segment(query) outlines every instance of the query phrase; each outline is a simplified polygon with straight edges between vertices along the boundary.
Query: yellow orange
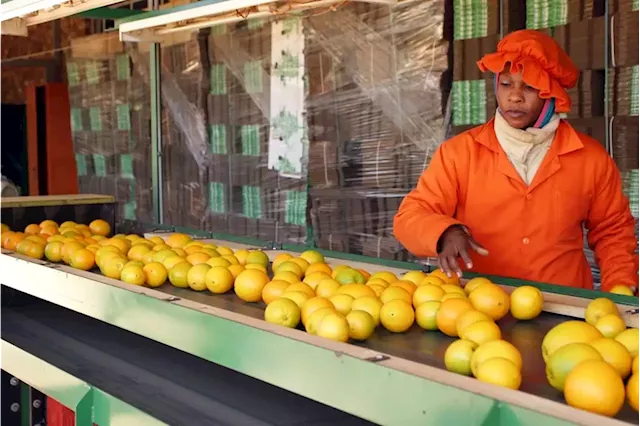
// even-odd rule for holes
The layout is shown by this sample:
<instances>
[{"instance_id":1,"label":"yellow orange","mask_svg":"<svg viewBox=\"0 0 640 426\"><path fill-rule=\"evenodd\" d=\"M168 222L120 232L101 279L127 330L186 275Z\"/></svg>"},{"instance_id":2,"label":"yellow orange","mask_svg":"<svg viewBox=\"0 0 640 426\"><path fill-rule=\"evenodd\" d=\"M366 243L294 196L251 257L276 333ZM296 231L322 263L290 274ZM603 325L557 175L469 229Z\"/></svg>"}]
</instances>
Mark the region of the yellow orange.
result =
<instances>
[{"instance_id":1,"label":"yellow orange","mask_svg":"<svg viewBox=\"0 0 640 426\"><path fill-rule=\"evenodd\" d=\"M171 270L174 266L180 263L185 262L185 259L177 255L173 255L175 256L169 256L167 257L161 262L163 265L167 270L167 271Z\"/></svg>"},{"instance_id":2,"label":"yellow orange","mask_svg":"<svg viewBox=\"0 0 640 426\"><path fill-rule=\"evenodd\" d=\"M301 309L309 298L310 298L306 293L298 291L285 291L282 295L281 297L290 299L296 303L299 307Z\"/></svg>"},{"instance_id":3,"label":"yellow orange","mask_svg":"<svg viewBox=\"0 0 640 426\"><path fill-rule=\"evenodd\" d=\"M410 271L404 274L401 278L402 281L409 281L413 283L417 286L419 286L426 276L427 275L423 272L418 270L413 270L415 271Z\"/></svg>"},{"instance_id":4,"label":"yellow orange","mask_svg":"<svg viewBox=\"0 0 640 426\"><path fill-rule=\"evenodd\" d=\"M304 304L301 310L301 320L304 325L310 316L316 311L323 308L333 308L333 305L331 301L325 298L319 297L310 297Z\"/></svg>"},{"instance_id":5,"label":"yellow orange","mask_svg":"<svg viewBox=\"0 0 640 426\"><path fill-rule=\"evenodd\" d=\"M491 317L475 309L472 309L465 312L460 315L456 322L456 327L457 335L461 336L465 328L476 322L481 321L493 321Z\"/></svg>"},{"instance_id":6,"label":"yellow orange","mask_svg":"<svg viewBox=\"0 0 640 426\"><path fill-rule=\"evenodd\" d=\"M397 276L393 273L388 271L380 271L375 273L368 279L370 280L377 279L381 279L390 284L398 280Z\"/></svg>"},{"instance_id":7,"label":"yellow orange","mask_svg":"<svg viewBox=\"0 0 640 426\"><path fill-rule=\"evenodd\" d=\"M247 256L245 262L245 266L251 264L255 264L260 265L266 268L269 264L269 259L267 255L263 251L259 250L251 250Z\"/></svg>"},{"instance_id":8,"label":"yellow orange","mask_svg":"<svg viewBox=\"0 0 640 426\"><path fill-rule=\"evenodd\" d=\"M386 288L384 286L376 284L371 284L373 285L367 284L371 289L373 289L377 297L379 298L382 294Z\"/></svg>"},{"instance_id":9,"label":"yellow orange","mask_svg":"<svg viewBox=\"0 0 640 426\"><path fill-rule=\"evenodd\" d=\"M272 263L272 269L277 272L278 267L283 263L293 258L292 254L286 253L279 253L274 259Z\"/></svg>"},{"instance_id":10,"label":"yellow orange","mask_svg":"<svg viewBox=\"0 0 640 426\"><path fill-rule=\"evenodd\" d=\"M369 338L373 333L376 326L376 322L370 313L362 310L353 310L345 316L349 326L349 338L356 340L363 341Z\"/></svg>"},{"instance_id":11,"label":"yellow orange","mask_svg":"<svg viewBox=\"0 0 640 426\"><path fill-rule=\"evenodd\" d=\"M145 284L146 280L146 276L143 270L143 268L138 265L132 265L126 266L121 270L120 280L127 283L140 286Z\"/></svg>"},{"instance_id":12,"label":"yellow orange","mask_svg":"<svg viewBox=\"0 0 640 426\"><path fill-rule=\"evenodd\" d=\"M95 261L94 254L90 251L84 248L72 252L69 258L70 260L70 266L74 268L87 271L92 269L95 265Z\"/></svg>"},{"instance_id":13,"label":"yellow orange","mask_svg":"<svg viewBox=\"0 0 640 426\"><path fill-rule=\"evenodd\" d=\"M204 253L199 252L188 256L187 259L189 261L196 262L205 263L213 267L223 267L227 268L232 265L228 260L223 257L211 257L203 262L201 262L202 257L199 258L195 256L209 256ZM246 271L248 269L249 265L248 264L245 268Z\"/></svg>"},{"instance_id":14,"label":"yellow orange","mask_svg":"<svg viewBox=\"0 0 640 426\"><path fill-rule=\"evenodd\" d=\"M520 369L511 361L504 358L498 357L490 359L479 365L475 377L482 382L489 383L515 390L519 389L522 379Z\"/></svg>"},{"instance_id":15,"label":"yellow orange","mask_svg":"<svg viewBox=\"0 0 640 426\"><path fill-rule=\"evenodd\" d=\"M478 345L476 343L469 341L460 339L450 344L445 352L444 359L446 369L453 372L464 375L469 376L471 375L471 358Z\"/></svg>"},{"instance_id":16,"label":"yellow orange","mask_svg":"<svg viewBox=\"0 0 640 426\"><path fill-rule=\"evenodd\" d=\"M190 263L195 266L199 264L206 263L211 259L222 259L220 258L211 258L208 254L200 252L196 252L196 253L191 254L186 257L186 261ZM226 261L227 265L228 267L228 261ZM215 266L219 266L221 265L217 265Z\"/></svg>"},{"instance_id":17,"label":"yellow orange","mask_svg":"<svg viewBox=\"0 0 640 426\"><path fill-rule=\"evenodd\" d=\"M66 264L70 263L71 256L74 252L79 250L84 249L84 245L78 242L72 242L70 243L65 243L63 246L61 251L62 259Z\"/></svg>"},{"instance_id":18,"label":"yellow orange","mask_svg":"<svg viewBox=\"0 0 640 426\"><path fill-rule=\"evenodd\" d=\"M176 253L171 250L163 250L161 251L155 252L155 253L153 257L153 261L161 263L166 259L170 257L177 257Z\"/></svg>"},{"instance_id":19,"label":"yellow orange","mask_svg":"<svg viewBox=\"0 0 640 426\"><path fill-rule=\"evenodd\" d=\"M417 288L417 285L410 281L399 280L390 284L390 287L400 287L404 289L405 289L412 297Z\"/></svg>"},{"instance_id":20,"label":"yellow orange","mask_svg":"<svg viewBox=\"0 0 640 426\"><path fill-rule=\"evenodd\" d=\"M266 322L292 328L297 327L301 316L300 309L296 303L290 299L286 298L278 298L269 303L264 312L264 318Z\"/></svg>"},{"instance_id":21,"label":"yellow orange","mask_svg":"<svg viewBox=\"0 0 640 426\"><path fill-rule=\"evenodd\" d=\"M321 272L327 274L331 279L332 270L330 266L325 263L314 263L309 266L305 272L305 276L308 276L312 274L317 272Z\"/></svg>"},{"instance_id":22,"label":"yellow orange","mask_svg":"<svg viewBox=\"0 0 640 426\"><path fill-rule=\"evenodd\" d=\"M188 270L187 275L187 284L190 289L197 291L203 291L207 289L205 281L206 276L207 272L211 269L211 266L205 263L194 265Z\"/></svg>"},{"instance_id":23,"label":"yellow orange","mask_svg":"<svg viewBox=\"0 0 640 426\"><path fill-rule=\"evenodd\" d=\"M546 374L549 384L560 391L564 391L565 382L568 375L577 365L587 360L601 360L603 359L599 352L591 345L584 343L571 343L560 348L550 356L546 364Z\"/></svg>"},{"instance_id":24,"label":"yellow orange","mask_svg":"<svg viewBox=\"0 0 640 426\"><path fill-rule=\"evenodd\" d=\"M639 357L637 354L634 358L633 356L632 369L632 374L638 374L640 370L639 363Z\"/></svg>"},{"instance_id":25,"label":"yellow orange","mask_svg":"<svg viewBox=\"0 0 640 426\"><path fill-rule=\"evenodd\" d=\"M623 319L619 315L615 314L607 314L600 317L594 325L596 329L597 329L602 333L604 337L615 338L619 334L626 330L626 325Z\"/></svg>"},{"instance_id":26,"label":"yellow orange","mask_svg":"<svg viewBox=\"0 0 640 426\"><path fill-rule=\"evenodd\" d=\"M380 311L380 320L382 325L388 330L395 333L401 333L406 331L413 325L415 318L415 313L411 304L403 300L397 299L388 302L383 305Z\"/></svg>"},{"instance_id":27,"label":"yellow orange","mask_svg":"<svg viewBox=\"0 0 640 426\"><path fill-rule=\"evenodd\" d=\"M215 249L221 256L227 255L231 255L233 254L233 250L227 247L222 246L208 245L203 245L203 248Z\"/></svg>"},{"instance_id":28,"label":"yellow orange","mask_svg":"<svg viewBox=\"0 0 640 426\"><path fill-rule=\"evenodd\" d=\"M423 329L432 331L438 329L437 322L437 316L441 303L442 302L436 301L428 301L419 305L415 310L416 323Z\"/></svg>"},{"instance_id":29,"label":"yellow orange","mask_svg":"<svg viewBox=\"0 0 640 426\"><path fill-rule=\"evenodd\" d=\"M639 411L639 376L637 372L630 377L626 386L627 401L632 408L637 412Z\"/></svg>"},{"instance_id":30,"label":"yellow orange","mask_svg":"<svg viewBox=\"0 0 640 426\"><path fill-rule=\"evenodd\" d=\"M542 352L544 361L547 362L549 357L558 349L570 343L589 343L592 341L603 337L601 333L593 326L581 321L571 320L559 324L552 328L544 337L542 343Z\"/></svg>"},{"instance_id":31,"label":"yellow orange","mask_svg":"<svg viewBox=\"0 0 640 426\"><path fill-rule=\"evenodd\" d=\"M236 255L226 255L221 257L226 260L231 264L229 265L238 265L240 264L239 260L234 256Z\"/></svg>"},{"instance_id":32,"label":"yellow orange","mask_svg":"<svg viewBox=\"0 0 640 426\"><path fill-rule=\"evenodd\" d=\"M627 286L623 285L616 285L609 290L609 292L613 294L617 294L629 296L634 296L634 294L631 289Z\"/></svg>"},{"instance_id":33,"label":"yellow orange","mask_svg":"<svg viewBox=\"0 0 640 426\"><path fill-rule=\"evenodd\" d=\"M616 336L615 340L619 342L625 346L633 358L639 354L639 330L636 328L629 328Z\"/></svg>"},{"instance_id":34,"label":"yellow orange","mask_svg":"<svg viewBox=\"0 0 640 426\"><path fill-rule=\"evenodd\" d=\"M109 278L116 279L120 280L121 272L128 260L124 255L115 253L112 255L107 254L104 258L100 269L103 275Z\"/></svg>"},{"instance_id":35,"label":"yellow orange","mask_svg":"<svg viewBox=\"0 0 640 426\"><path fill-rule=\"evenodd\" d=\"M41 229L39 225L35 224L30 224L26 226L24 230L24 233L28 235L36 235L40 233Z\"/></svg>"},{"instance_id":36,"label":"yellow orange","mask_svg":"<svg viewBox=\"0 0 640 426\"><path fill-rule=\"evenodd\" d=\"M151 262L143 267L146 279L146 284L153 288L158 287L164 284L168 277L168 273L165 267L161 263L157 262Z\"/></svg>"},{"instance_id":37,"label":"yellow orange","mask_svg":"<svg viewBox=\"0 0 640 426\"><path fill-rule=\"evenodd\" d=\"M414 291L412 298L412 302L415 309L421 304L428 301L440 301L445 293L441 286L431 284L427 284L419 287Z\"/></svg>"},{"instance_id":38,"label":"yellow orange","mask_svg":"<svg viewBox=\"0 0 640 426\"><path fill-rule=\"evenodd\" d=\"M289 286L286 291L299 291L304 293L310 298L312 298L316 296L316 295L312 288L307 284L302 282L297 282L299 283L294 283L289 285Z\"/></svg>"},{"instance_id":39,"label":"yellow orange","mask_svg":"<svg viewBox=\"0 0 640 426\"><path fill-rule=\"evenodd\" d=\"M234 284L234 278L231 272L226 267L216 266L208 270L205 276L205 285L210 292L216 294L222 294L227 292L233 288Z\"/></svg>"},{"instance_id":40,"label":"yellow orange","mask_svg":"<svg viewBox=\"0 0 640 426\"><path fill-rule=\"evenodd\" d=\"M608 314L614 314L619 315L618 309L615 303L611 300L607 298L601 297L603 298L597 298L591 301L588 305L585 312L585 321L591 325L595 325L600 318L601 317Z\"/></svg>"},{"instance_id":41,"label":"yellow orange","mask_svg":"<svg viewBox=\"0 0 640 426\"><path fill-rule=\"evenodd\" d=\"M100 235L105 237L109 235L111 231L111 227L108 222L101 219L96 219L89 224L89 229L92 234Z\"/></svg>"},{"instance_id":42,"label":"yellow orange","mask_svg":"<svg viewBox=\"0 0 640 426\"><path fill-rule=\"evenodd\" d=\"M492 283L489 279L482 277L475 277L477 278L473 278L467 282L464 286L464 290L467 295L468 295L474 290L478 287L483 284L492 284Z\"/></svg>"},{"instance_id":43,"label":"yellow orange","mask_svg":"<svg viewBox=\"0 0 640 426\"><path fill-rule=\"evenodd\" d=\"M350 329L349 324L345 316L336 312L332 312L324 316L316 325L315 334L318 336L341 342L347 342L349 339L349 333Z\"/></svg>"},{"instance_id":44,"label":"yellow orange","mask_svg":"<svg viewBox=\"0 0 640 426\"><path fill-rule=\"evenodd\" d=\"M302 272L301 278L303 276L307 269L310 265L306 260L299 257L294 257L288 261L296 264L301 268Z\"/></svg>"},{"instance_id":45,"label":"yellow orange","mask_svg":"<svg viewBox=\"0 0 640 426\"><path fill-rule=\"evenodd\" d=\"M283 262L276 268L274 273L279 274L283 272L290 272L296 275L299 281L304 274L304 270L295 262L293 262L293 258Z\"/></svg>"},{"instance_id":46,"label":"yellow orange","mask_svg":"<svg viewBox=\"0 0 640 426\"><path fill-rule=\"evenodd\" d=\"M386 281L380 278L372 278L367 281L366 285L370 286L374 285L378 285L384 287L382 288L386 288L390 286L390 284Z\"/></svg>"},{"instance_id":47,"label":"yellow orange","mask_svg":"<svg viewBox=\"0 0 640 426\"><path fill-rule=\"evenodd\" d=\"M355 299L351 296L347 294L337 294L330 298L331 303L334 305L335 310L343 315L347 314L351 311L351 307Z\"/></svg>"},{"instance_id":48,"label":"yellow orange","mask_svg":"<svg viewBox=\"0 0 640 426\"><path fill-rule=\"evenodd\" d=\"M300 278L296 273L289 271L282 271L275 273L275 274L273 278L275 280L281 280L286 281L292 284L298 282L300 282Z\"/></svg>"},{"instance_id":49,"label":"yellow orange","mask_svg":"<svg viewBox=\"0 0 640 426\"><path fill-rule=\"evenodd\" d=\"M510 311L513 317L519 320L530 320L536 318L542 311L544 300L543 296L540 290L532 286L522 286L515 289L510 296Z\"/></svg>"},{"instance_id":50,"label":"yellow orange","mask_svg":"<svg viewBox=\"0 0 640 426\"><path fill-rule=\"evenodd\" d=\"M316 327L323 318L327 315L331 313L335 313L336 312L334 308L322 308L317 310L309 316L305 325L305 330L311 334L315 334Z\"/></svg>"},{"instance_id":51,"label":"yellow orange","mask_svg":"<svg viewBox=\"0 0 640 426\"><path fill-rule=\"evenodd\" d=\"M320 253L316 251L312 250L307 250L300 254L300 258L304 260L308 263L308 265L318 264L322 264L326 261L325 260L324 256Z\"/></svg>"},{"instance_id":52,"label":"yellow orange","mask_svg":"<svg viewBox=\"0 0 640 426\"><path fill-rule=\"evenodd\" d=\"M410 304L412 303L412 297L404 288L400 287L389 287L384 290L380 296L380 300L384 303L387 303L393 300L402 300Z\"/></svg>"},{"instance_id":53,"label":"yellow orange","mask_svg":"<svg viewBox=\"0 0 640 426\"><path fill-rule=\"evenodd\" d=\"M510 299L508 294L499 286L492 284L482 284L469 294L469 299L474 308L488 315L496 321L497 321L503 317L509 312L510 306Z\"/></svg>"},{"instance_id":54,"label":"yellow orange","mask_svg":"<svg viewBox=\"0 0 640 426\"><path fill-rule=\"evenodd\" d=\"M457 299L451 299L441 302L437 317L437 321L438 329L447 335L455 338L457 335L456 323L462 314L474 308L467 299L455 298Z\"/></svg>"},{"instance_id":55,"label":"yellow orange","mask_svg":"<svg viewBox=\"0 0 640 426\"><path fill-rule=\"evenodd\" d=\"M45 255L47 259L51 262L57 263L62 261L62 248L64 244L59 241L53 241L48 243L45 247Z\"/></svg>"},{"instance_id":56,"label":"yellow orange","mask_svg":"<svg viewBox=\"0 0 640 426\"><path fill-rule=\"evenodd\" d=\"M180 288L189 288L187 279L188 273L193 266L189 263L184 261L170 268L168 275L169 282L174 286Z\"/></svg>"},{"instance_id":57,"label":"yellow orange","mask_svg":"<svg viewBox=\"0 0 640 426\"><path fill-rule=\"evenodd\" d=\"M518 370L522 370L522 357L517 348L510 343L504 340L494 340L480 345L475 351L471 359L471 367L473 375L477 377L477 370L479 366L488 360L493 358L500 357L504 358L514 363Z\"/></svg>"},{"instance_id":58,"label":"yellow orange","mask_svg":"<svg viewBox=\"0 0 640 426\"><path fill-rule=\"evenodd\" d=\"M633 359L626 348L619 342L611 338L605 338L592 341L590 345L598 351L604 361L611 365L619 374L624 381L632 372L632 365Z\"/></svg>"},{"instance_id":59,"label":"yellow orange","mask_svg":"<svg viewBox=\"0 0 640 426\"><path fill-rule=\"evenodd\" d=\"M420 286L428 284L441 286L445 284L445 282L440 278L436 276L430 275L428 275L424 277L419 284L419 286Z\"/></svg>"},{"instance_id":60,"label":"yellow orange","mask_svg":"<svg viewBox=\"0 0 640 426\"><path fill-rule=\"evenodd\" d=\"M264 287L270 280L266 273L256 270L250 270L248 269L244 271L236 278L234 288L236 295L243 300L247 302L259 302L262 297L262 291Z\"/></svg>"},{"instance_id":61,"label":"yellow orange","mask_svg":"<svg viewBox=\"0 0 640 426\"><path fill-rule=\"evenodd\" d=\"M234 277L234 279L243 271L245 270L244 266L243 266L240 264L236 265L229 265L227 269L231 272Z\"/></svg>"},{"instance_id":62,"label":"yellow orange","mask_svg":"<svg viewBox=\"0 0 640 426\"><path fill-rule=\"evenodd\" d=\"M326 298L330 298L335 295L337 291L340 287L340 284L331 278L327 278L320 281L315 289L316 295L322 297Z\"/></svg>"},{"instance_id":63,"label":"yellow orange","mask_svg":"<svg viewBox=\"0 0 640 426\"><path fill-rule=\"evenodd\" d=\"M373 296L364 296L354 300L351 305L351 311L364 311L370 314L374 321L375 326L380 325L380 311L383 305L383 304L377 297Z\"/></svg>"},{"instance_id":64,"label":"yellow orange","mask_svg":"<svg viewBox=\"0 0 640 426\"><path fill-rule=\"evenodd\" d=\"M175 233L171 235L166 239L166 244L172 248L181 248L193 240L191 237L187 235L179 233Z\"/></svg>"},{"instance_id":65,"label":"yellow orange","mask_svg":"<svg viewBox=\"0 0 640 426\"><path fill-rule=\"evenodd\" d=\"M577 365L568 375L565 382L564 391L565 400L570 406L604 416L615 417L622 408L625 400L625 387L619 375L612 366L601 360L587 360Z\"/></svg>"},{"instance_id":66,"label":"yellow orange","mask_svg":"<svg viewBox=\"0 0 640 426\"><path fill-rule=\"evenodd\" d=\"M267 273L267 269L263 265L257 264L246 264L244 268L246 269L244 270L257 270L262 272L266 274Z\"/></svg>"},{"instance_id":67,"label":"yellow orange","mask_svg":"<svg viewBox=\"0 0 640 426\"><path fill-rule=\"evenodd\" d=\"M308 273L308 270L303 281L305 283L311 287L314 291L316 289L320 282L326 279L331 279L331 276L325 272L316 272ZM315 265L320 265L319 263Z\"/></svg>"},{"instance_id":68,"label":"yellow orange","mask_svg":"<svg viewBox=\"0 0 640 426\"><path fill-rule=\"evenodd\" d=\"M433 271L428 275L433 276L439 278L446 284L450 284L460 286L460 280L458 276L454 273L452 273L450 277L440 269L438 269Z\"/></svg>"},{"instance_id":69,"label":"yellow orange","mask_svg":"<svg viewBox=\"0 0 640 426\"><path fill-rule=\"evenodd\" d=\"M347 284L343 285L337 290L336 294L347 294L351 296L355 299L366 296L375 296L375 292L369 287L363 284L350 283L352 284Z\"/></svg>"},{"instance_id":70,"label":"yellow orange","mask_svg":"<svg viewBox=\"0 0 640 426\"><path fill-rule=\"evenodd\" d=\"M240 265L244 266L247 262L247 258L249 254L249 250L243 249L239 249L234 252L234 256L237 260Z\"/></svg>"}]
</instances>

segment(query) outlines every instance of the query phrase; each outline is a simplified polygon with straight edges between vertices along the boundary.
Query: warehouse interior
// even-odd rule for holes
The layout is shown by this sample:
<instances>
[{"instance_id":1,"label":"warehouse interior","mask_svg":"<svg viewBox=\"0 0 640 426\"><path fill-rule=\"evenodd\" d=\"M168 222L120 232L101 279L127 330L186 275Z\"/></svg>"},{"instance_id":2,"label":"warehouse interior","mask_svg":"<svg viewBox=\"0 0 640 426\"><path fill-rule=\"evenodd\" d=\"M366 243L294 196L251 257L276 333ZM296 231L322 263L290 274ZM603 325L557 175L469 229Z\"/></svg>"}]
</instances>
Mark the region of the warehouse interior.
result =
<instances>
[{"instance_id":1,"label":"warehouse interior","mask_svg":"<svg viewBox=\"0 0 640 426\"><path fill-rule=\"evenodd\" d=\"M506 34L523 29L538 30L553 37L581 72L577 85L568 91L573 107L563 118L575 129L596 139L616 162L638 235L638 101L638 0L512 0L294 1L178 0L57 2L3 1L3 16L13 3L26 9L2 20L1 94L2 102L2 222L14 230L49 219L87 224L97 218L109 222L113 234L138 234L148 238L179 233L237 250L260 250L268 254L267 269L280 252L318 251L335 272L337 263L352 262L369 275L389 269L399 277L408 271L434 271L438 260L416 258L394 237L394 218L405 196L413 189L439 146L446 140L489 121L497 111L494 77L480 71L476 61L492 51ZM132 290L81 273L69 280L58 275L68 267L29 262L2 247L3 336L2 367L2 417L9 425L128 424L411 425L473 424L484 425L566 424L635 425L637 412L626 406L611 419L571 407L544 381L544 362L525 353L564 317L584 318L590 301L601 298L598 262L585 237L584 250L593 275L594 290L570 289L539 283L546 302L538 325L527 328L514 319L503 329L531 366L521 391L510 392L451 378L441 359L451 339L423 339L417 329L403 337L385 331L365 343L352 345L306 341L264 325L264 306L236 305L233 293L216 299L170 285ZM638 328L638 297L610 294L629 330ZM444 397L467 399L475 409L461 414ZM199 343L207 326L229 341ZM427 410L418 396L443 402L441 409ZM522 283L506 277L492 281L513 289ZM400 389L418 392L403 401ZM286 355L264 345L290 348ZM298 362L304 355L319 366ZM264 349L264 369L256 366ZM35 375L20 364L38 367ZM49 289L35 285L52 280ZM39 378L52 377L45 387Z\"/></svg>"}]
</instances>

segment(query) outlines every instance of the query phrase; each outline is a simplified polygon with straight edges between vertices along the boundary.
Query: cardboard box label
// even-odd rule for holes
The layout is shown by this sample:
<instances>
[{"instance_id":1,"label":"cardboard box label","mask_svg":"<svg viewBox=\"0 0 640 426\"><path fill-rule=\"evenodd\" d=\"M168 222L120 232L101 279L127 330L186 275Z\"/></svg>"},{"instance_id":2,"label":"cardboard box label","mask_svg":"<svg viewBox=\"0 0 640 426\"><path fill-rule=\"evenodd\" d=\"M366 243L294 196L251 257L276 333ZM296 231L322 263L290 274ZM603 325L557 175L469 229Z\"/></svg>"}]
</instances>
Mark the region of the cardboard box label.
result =
<instances>
[{"instance_id":1,"label":"cardboard box label","mask_svg":"<svg viewBox=\"0 0 640 426\"><path fill-rule=\"evenodd\" d=\"M71 108L71 128L73 132L81 131L83 130L82 117L82 109L80 108Z\"/></svg>"},{"instance_id":2,"label":"cardboard box label","mask_svg":"<svg viewBox=\"0 0 640 426\"><path fill-rule=\"evenodd\" d=\"M452 85L452 108L453 114L452 125L457 126L476 124L484 124L487 120L486 106L487 102L486 93L486 80L472 80L470 81L455 81Z\"/></svg>"},{"instance_id":3,"label":"cardboard box label","mask_svg":"<svg viewBox=\"0 0 640 426\"><path fill-rule=\"evenodd\" d=\"M119 81L126 80L130 80L130 60L129 55L123 54L117 56L116 66L117 72L117 78Z\"/></svg>"},{"instance_id":4,"label":"cardboard box label","mask_svg":"<svg viewBox=\"0 0 640 426\"><path fill-rule=\"evenodd\" d=\"M260 156L260 130L258 125L242 125L240 131L241 129L242 154L250 156Z\"/></svg>"},{"instance_id":5,"label":"cardboard box label","mask_svg":"<svg viewBox=\"0 0 640 426\"><path fill-rule=\"evenodd\" d=\"M245 86L246 93L260 93L263 91L262 76L262 61L257 60L255 61L250 61L244 64L244 71L243 78Z\"/></svg>"},{"instance_id":6,"label":"cardboard box label","mask_svg":"<svg viewBox=\"0 0 640 426\"><path fill-rule=\"evenodd\" d=\"M106 160L104 155L98 154L93 154L93 159L95 175L98 177L106 177L107 173L106 172Z\"/></svg>"},{"instance_id":7,"label":"cardboard box label","mask_svg":"<svg viewBox=\"0 0 640 426\"><path fill-rule=\"evenodd\" d=\"M120 157L120 169L121 169L120 173L121 177L128 179L135 179L134 173L133 160L132 156L129 154L122 154Z\"/></svg>"},{"instance_id":8,"label":"cardboard box label","mask_svg":"<svg viewBox=\"0 0 640 426\"><path fill-rule=\"evenodd\" d=\"M286 191L285 210L285 222L288 224L292 224L301 226L305 226L306 222L307 193L302 191Z\"/></svg>"},{"instance_id":9,"label":"cardboard box label","mask_svg":"<svg viewBox=\"0 0 640 426\"><path fill-rule=\"evenodd\" d=\"M213 95L223 95L227 93L226 74L226 68L225 64L221 63L212 64L210 72L210 93Z\"/></svg>"},{"instance_id":10,"label":"cardboard box label","mask_svg":"<svg viewBox=\"0 0 640 426\"><path fill-rule=\"evenodd\" d=\"M250 218L258 219L262 218L261 199L261 192L259 187L246 185L242 187L242 193L243 205L242 207L244 216Z\"/></svg>"},{"instance_id":11,"label":"cardboard box label","mask_svg":"<svg viewBox=\"0 0 640 426\"><path fill-rule=\"evenodd\" d=\"M91 61L86 64L86 74L87 80L90 85L94 85L98 83L99 81L99 77L98 62L96 61Z\"/></svg>"},{"instance_id":12,"label":"cardboard box label","mask_svg":"<svg viewBox=\"0 0 640 426\"><path fill-rule=\"evenodd\" d=\"M226 213L225 198L225 184L220 182L209 182L209 200L208 207L211 212L216 213Z\"/></svg>"},{"instance_id":13,"label":"cardboard box label","mask_svg":"<svg viewBox=\"0 0 640 426\"><path fill-rule=\"evenodd\" d=\"M92 107L89 109L90 121L90 126L92 131L102 131L102 125L101 108L96 106L97 107Z\"/></svg>"},{"instance_id":14,"label":"cardboard box label","mask_svg":"<svg viewBox=\"0 0 640 426\"><path fill-rule=\"evenodd\" d=\"M121 104L116 106L117 119L118 129L123 131L127 131L131 130L130 109L129 104Z\"/></svg>"},{"instance_id":15,"label":"cardboard box label","mask_svg":"<svg viewBox=\"0 0 640 426\"><path fill-rule=\"evenodd\" d=\"M484 37L488 35L488 25L489 19L488 4L487 0L454 0L454 40L460 40Z\"/></svg>"},{"instance_id":16,"label":"cardboard box label","mask_svg":"<svg viewBox=\"0 0 640 426\"><path fill-rule=\"evenodd\" d=\"M84 155L80 154L75 154L76 165L77 167L77 172L79 177L86 176L87 174L87 168L86 159Z\"/></svg>"},{"instance_id":17,"label":"cardboard box label","mask_svg":"<svg viewBox=\"0 0 640 426\"><path fill-rule=\"evenodd\" d=\"M74 62L67 62L66 67L67 65L67 69L68 81L69 86L75 86L79 84L80 84L80 74L78 64Z\"/></svg>"},{"instance_id":18,"label":"cardboard box label","mask_svg":"<svg viewBox=\"0 0 640 426\"><path fill-rule=\"evenodd\" d=\"M227 141L226 126L222 124L216 124L210 126L210 138L211 152L214 154L227 154Z\"/></svg>"}]
</instances>

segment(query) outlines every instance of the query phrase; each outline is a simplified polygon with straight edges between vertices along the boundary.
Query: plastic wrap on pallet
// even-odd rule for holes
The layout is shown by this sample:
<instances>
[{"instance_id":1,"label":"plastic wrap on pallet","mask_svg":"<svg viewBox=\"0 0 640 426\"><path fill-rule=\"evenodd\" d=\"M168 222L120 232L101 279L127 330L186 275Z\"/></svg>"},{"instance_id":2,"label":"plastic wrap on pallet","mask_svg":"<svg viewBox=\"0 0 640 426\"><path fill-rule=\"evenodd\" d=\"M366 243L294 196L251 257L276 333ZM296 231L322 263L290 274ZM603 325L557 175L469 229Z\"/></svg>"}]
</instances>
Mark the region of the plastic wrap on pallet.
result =
<instances>
[{"instance_id":1,"label":"plastic wrap on pallet","mask_svg":"<svg viewBox=\"0 0 640 426\"><path fill-rule=\"evenodd\" d=\"M71 124L80 190L84 193L96 193L114 195L118 203L118 218L151 222L152 216L150 149L151 143L150 126L150 98L148 80L133 63L123 45L116 49L109 49L99 54L93 49L87 53L87 48L79 49L73 48L66 52L65 61L69 91ZM91 44L103 41L102 45L119 44L116 34L91 35ZM78 46L87 46L79 39Z\"/></svg>"}]
</instances>

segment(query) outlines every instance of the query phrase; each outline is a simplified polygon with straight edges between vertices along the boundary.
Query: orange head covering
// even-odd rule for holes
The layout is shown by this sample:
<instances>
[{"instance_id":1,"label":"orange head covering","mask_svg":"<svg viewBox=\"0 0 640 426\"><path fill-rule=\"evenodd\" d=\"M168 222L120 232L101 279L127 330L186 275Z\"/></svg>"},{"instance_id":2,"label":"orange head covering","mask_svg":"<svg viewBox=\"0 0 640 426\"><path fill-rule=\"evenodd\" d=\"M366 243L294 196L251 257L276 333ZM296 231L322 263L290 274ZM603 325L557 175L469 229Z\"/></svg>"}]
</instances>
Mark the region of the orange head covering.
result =
<instances>
[{"instance_id":1,"label":"orange head covering","mask_svg":"<svg viewBox=\"0 0 640 426\"><path fill-rule=\"evenodd\" d=\"M565 89L574 87L578 78L579 72L568 55L562 49L553 38L543 33L532 30L519 30L508 35L499 42L496 53L486 54L477 64L481 71L486 72L487 70L497 74L503 71L506 64L510 62L510 69L512 73L522 72L522 78L530 86L540 91L539 96L544 99L555 98L555 111L560 112L569 112L571 108L571 101Z\"/></svg>"}]
</instances>

